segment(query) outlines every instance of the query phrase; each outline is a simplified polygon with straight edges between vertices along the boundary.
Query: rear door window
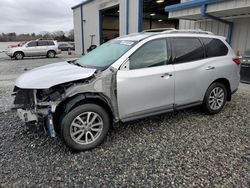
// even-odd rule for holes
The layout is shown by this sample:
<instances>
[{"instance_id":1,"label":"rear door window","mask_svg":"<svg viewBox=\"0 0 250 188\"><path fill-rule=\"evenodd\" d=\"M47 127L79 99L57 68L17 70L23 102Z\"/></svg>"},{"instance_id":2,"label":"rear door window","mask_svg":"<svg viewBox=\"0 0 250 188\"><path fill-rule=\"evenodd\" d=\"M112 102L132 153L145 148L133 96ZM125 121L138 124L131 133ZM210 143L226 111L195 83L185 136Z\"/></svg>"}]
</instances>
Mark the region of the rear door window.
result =
<instances>
[{"instance_id":1,"label":"rear door window","mask_svg":"<svg viewBox=\"0 0 250 188\"><path fill-rule=\"evenodd\" d=\"M226 45L220 40L219 39L205 38L201 38L202 42L203 41L205 48L206 53L206 57L209 57L207 58L213 57L224 56L228 54L228 49Z\"/></svg>"},{"instance_id":2,"label":"rear door window","mask_svg":"<svg viewBox=\"0 0 250 188\"><path fill-rule=\"evenodd\" d=\"M46 41L38 41L38 46L47 46L48 44L48 42Z\"/></svg>"},{"instance_id":3,"label":"rear door window","mask_svg":"<svg viewBox=\"0 0 250 188\"><path fill-rule=\"evenodd\" d=\"M171 39L173 55L173 60L175 64L182 63L204 59L204 49L201 42L200 42L199 38L187 37L179 37L177 38L173 38Z\"/></svg>"}]
</instances>

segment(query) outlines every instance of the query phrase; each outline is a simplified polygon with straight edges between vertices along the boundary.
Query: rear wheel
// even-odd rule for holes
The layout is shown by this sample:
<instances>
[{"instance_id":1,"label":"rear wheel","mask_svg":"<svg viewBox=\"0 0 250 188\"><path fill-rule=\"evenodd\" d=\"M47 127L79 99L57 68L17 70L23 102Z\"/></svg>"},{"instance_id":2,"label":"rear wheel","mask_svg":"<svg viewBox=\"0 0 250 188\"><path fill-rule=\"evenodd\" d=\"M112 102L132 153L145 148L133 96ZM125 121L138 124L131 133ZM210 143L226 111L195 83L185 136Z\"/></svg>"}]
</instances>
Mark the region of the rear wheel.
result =
<instances>
[{"instance_id":1,"label":"rear wheel","mask_svg":"<svg viewBox=\"0 0 250 188\"><path fill-rule=\"evenodd\" d=\"M56 54L54 51L48 51L47 53L47 57L50 58L54 58Z\"/></svg>"},{"instance_id":2,"label":"rear wheel","mask_svg":"<svg viewBox=\"0 0 250 188\"><path fill-rule=\"evenodd\" d=\"M67 145L72 149L78 151L82 151L92 149L101 144L106 137L110 126L110 121L109 114L100 106L93 104L85 104L75 108L65 115L62 122L61 133L62 137Z\"/></svg>"},{"instance_id":3,"label":"rear wheel","mask_svg":"<svg viewBox=\"0 0 250 188\"><path fill-rule=\"evenodd\" d=\"M209 86L209 87L205 95L203 103L203 107L206 113L209 114L215 114L220 112L223 108L226 102L227 96L227 91L224 85L216 82Z\"/></svg>"},{"instance_id":4,"label":"rear wheel","mask_svg":"<svg viewBox=\"0 0 250 188\"><path fill-rule=\"evenodd\" d=\"M18 60L22 60L24 58L24 54L21 52L16 52L14 55L15 59Z\"/></svg>"}]
</instances>

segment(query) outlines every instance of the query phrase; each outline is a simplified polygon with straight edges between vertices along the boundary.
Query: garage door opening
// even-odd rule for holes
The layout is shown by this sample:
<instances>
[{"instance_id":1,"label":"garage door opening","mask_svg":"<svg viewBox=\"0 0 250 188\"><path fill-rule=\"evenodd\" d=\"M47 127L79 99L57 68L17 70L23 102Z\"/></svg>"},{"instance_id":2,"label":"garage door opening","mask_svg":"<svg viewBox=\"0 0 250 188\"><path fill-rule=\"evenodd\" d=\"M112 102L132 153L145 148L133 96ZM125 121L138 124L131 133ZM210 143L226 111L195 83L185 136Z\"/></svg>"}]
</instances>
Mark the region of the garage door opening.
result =
<instances>
[{"instance_id":1,"label":"garage door opening","mask_svg":"<svg viewBox=\"0 0 250 188\"><path fill-rule=\"evenodd\" d=\"M143 5L143 17L141 25L141 30L146 30L160 28L173 28L178 29L179 27L179 20L175 19L169 19L168 17L168 13L163 9L167 6L180 3L180 0L143 0L142 7Z\"/></svg>"},{"instance_id":2,"label":"garage door opening","mask_svg":"<svg viewBox=\"0 0 250 188\"><path fill-rule=\"evenodd\" d=\"M119 5L112 7L100 11L100 44L102 44L112 39L119 37Z\"/></svg>"}]
</instances>

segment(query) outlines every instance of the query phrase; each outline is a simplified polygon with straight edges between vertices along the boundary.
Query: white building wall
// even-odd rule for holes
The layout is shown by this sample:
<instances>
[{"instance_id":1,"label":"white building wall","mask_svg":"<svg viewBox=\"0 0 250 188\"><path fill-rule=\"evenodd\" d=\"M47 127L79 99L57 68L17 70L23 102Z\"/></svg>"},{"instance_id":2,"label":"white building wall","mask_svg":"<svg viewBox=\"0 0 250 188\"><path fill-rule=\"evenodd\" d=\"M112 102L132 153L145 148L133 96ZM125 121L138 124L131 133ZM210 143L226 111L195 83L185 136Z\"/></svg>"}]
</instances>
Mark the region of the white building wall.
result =
<instances>
[{"instance_id":1,"label":"white building wall","mask_svg":"<svg viewBox=\"0 0 250 188\"><path fill-rule=\"evenodd\" d=\"M93 1L83 6L83 20L86 20L83 22L84 40L84 51L86 54L87 50L91 44L91 39L90 35L95 35L93 38L93 44L95 45L99 45L100 43L100 21L99 23L100 18L99 11L116 5L119 5L119 0L100 0L96 1Z\"/></svg>"},{"instance_id":2,"label":"white building wall","mask_svg":"<svg viewBox=\"0 0 250 188\"><path fill-rule=\"evenodd\" d=\"M75 51L77 54L81 54L82 52L82 44L81 27L81 11L79 6L78 8L77 8L73 11L74 21L74 37L76 49Z\"/></svg>"},{"instance_id":3,"label":"white building wall","mask_svg":"<svg viewBox=\"0 0 250 188\"><path fill-rule=\"evenodd\" d=\"M88 49L91 44L91 40L90 35L95 35L93 40L93 44L98 45L100 44L100 24L99 11L119 4L120 13L119 20L119 24L120 36L125 35L126 33L126 23L127 25L126 15L127 11L126 6L127 5L126 0L96 0L86 4L82 6L83 16L83 22L84 44L84 53ZM129 8L128 33L134 33L138 31L138 15L139 7L138 9L139 0L129 0ZM76 53L80 54L82 53L81 34L82 36L81 26L81 22L80 7L73 9L74 19L75 39Z\"/></svg>"},{"instance_id":4,"label":"white building wall","mask_svg":"<svg viewBox=\"0 0 250 188\"><path fill-rule=\"evenodd\" d=\"M130 0L129 3L130 1L129 6L129 33L133 33L138 32L138 23L139 7L139 0Z\"/></svg>"}]
</instances>

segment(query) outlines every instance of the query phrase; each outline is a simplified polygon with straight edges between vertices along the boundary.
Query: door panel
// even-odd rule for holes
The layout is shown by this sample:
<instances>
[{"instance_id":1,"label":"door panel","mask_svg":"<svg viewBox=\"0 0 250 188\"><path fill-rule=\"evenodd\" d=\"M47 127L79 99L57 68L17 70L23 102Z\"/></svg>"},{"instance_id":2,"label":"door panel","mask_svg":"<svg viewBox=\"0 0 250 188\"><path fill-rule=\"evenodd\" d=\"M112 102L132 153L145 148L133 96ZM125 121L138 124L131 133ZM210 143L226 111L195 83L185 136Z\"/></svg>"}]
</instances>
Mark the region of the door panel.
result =
<instances>
[{"instance_id":1,"label":"door panel","mask_svg":"<svg viewBox=\"0 0 250 188\"><path fill-rule=\"evenodd\" d=\"M38 45L37 49L38 55L46 55L48 50L48 42L46 41L40 40L42 41L38 41Z\"/></svg>"},{"instance_id":2,"label":"door panel","mask_svg":"<svg viewBox=\"0 0 250 188\"><path fill-rule=\"evenodd\" d=\"M173 60L175 72L175 105L177 106L194 103L202 101L205 93L212 80L214 80L214 68L213 64L210 59L205 59L205 50L199 38L193 37L180 37L176 38L171 38L171 44L173 51Z\"/></svg>"},{"instance_id":3,"label":"door panel","mask_svg":"<svg viewBox=\"0 0 250 188\"><path fill-rule=\"evenodd\" d=\"M34 56L38 55L38 52L37 47L26 47L24 50L25 56Z\"/></svg>"},{"instance_id":4,"label":"door panel","mask_svg":"<svg viewBox=\"0 0 250 188\"><path fill-rule=\"evenodd\" d=\"M37 45L37 41L32 41L28 43L23 50L26 57L27 56L33 56L38 55Z\"/></svg>"},{"instance_id":5,"label":"door panel","mask_svg":"<svg viewBox=\"0 0 250 188\"><path fill-rule=\"evenodd\" d=\"M164 65L162 66L131 70L119 70L117 74L117 90L118 102L119 114L121 119L140 115L147 112L151 112L156 111L162 109L173 108L174 98L174 70L173 65Z\"/></svg>"},{"instance_id":6,"label":"door panel","mask_svg":"<svg viewBox=\"0 0 250 188\"><path fill-rule=\"evenodd\" d=\"M208 87L212 82L215 78L214 73L214 69L207 70L208 67L212 64L211 59L205 59L207 60L203 60L186 63L174 65L175 73L175 105L179 106L196 102L202 102L205 93Z\"/></svg>"}]
</instances>

